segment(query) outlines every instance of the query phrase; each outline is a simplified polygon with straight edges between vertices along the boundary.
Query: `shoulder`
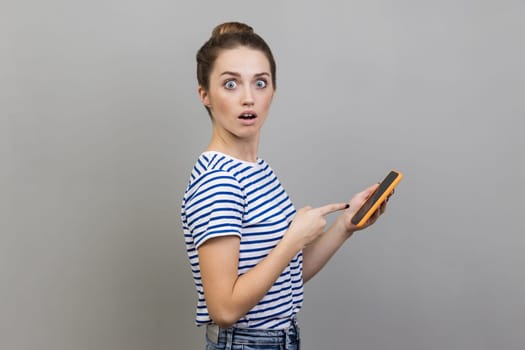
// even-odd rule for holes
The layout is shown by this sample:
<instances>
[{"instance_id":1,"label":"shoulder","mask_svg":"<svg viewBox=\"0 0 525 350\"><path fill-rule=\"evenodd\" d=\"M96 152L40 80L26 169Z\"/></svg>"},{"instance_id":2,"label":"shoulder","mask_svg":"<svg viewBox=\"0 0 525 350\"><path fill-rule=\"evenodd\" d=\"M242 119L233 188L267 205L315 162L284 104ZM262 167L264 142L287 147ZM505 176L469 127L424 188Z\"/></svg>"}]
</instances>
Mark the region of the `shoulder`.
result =
<instances>
[{"instance_id":1,"label":"shoulder","mask_svg":"<svg viewBox=\"0 0 525 350\"><path fill-rule=\"evenodd\" d=\"M240 197L243 189L238 173L238 169L242 166L238 162L224 155L213 152L204 152L198 158L192 170L189 182L184 197L185 201L189 201L196 196L205 193L224 193L224 191L235 193Z\"/></svg>"}]
</instances>

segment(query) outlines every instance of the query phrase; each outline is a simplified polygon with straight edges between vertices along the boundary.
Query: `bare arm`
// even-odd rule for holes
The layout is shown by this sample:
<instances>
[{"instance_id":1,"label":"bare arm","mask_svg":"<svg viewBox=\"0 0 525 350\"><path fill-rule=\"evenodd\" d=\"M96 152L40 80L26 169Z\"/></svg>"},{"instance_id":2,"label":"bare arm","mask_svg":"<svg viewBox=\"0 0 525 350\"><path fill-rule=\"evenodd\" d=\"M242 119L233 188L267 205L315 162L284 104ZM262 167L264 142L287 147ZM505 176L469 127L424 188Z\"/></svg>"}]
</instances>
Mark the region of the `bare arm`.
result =
<instances>
[{"instance_id":1,"label":"bare arm","mask_svg":"<svg viewBox=\"0 0 525 350\"><path fill-rule=\"evenodd\" d=\"M304 208L298 211L292 223L283 238L271 252L256 266L243 275L238 276L238 265L240 245L239 237L232 236L213 238L203 244L198 250L201 274L205 297L209 313L214 322L224 328L231 326L241 318L261 300L296 254L308 244L316 239L323 231L326 224L324 216L333 211L340 210L345 207L345 203L339 203L317 208Z\"/></svg>"},{"instance_id":2,"label":"bare arm","mask_svg":"<svg viewBox=\"0 0 525 350\"><path fill-rule=\"evenodd\" d=\"M237 268L239 256L240 239L235 236L230 236L211 239L199 248L199 258L204 291L210 317L221 327L226 328L232 325L243 316L261 300L291 260L299 250L300 246L284 240L274 248L266 258L248 272L239 277Z\"/></svg>"},{"instance_id":3,"label":"bare arm","mask_svg":"<svg viewBox=\"0 0 525 350\"><path fill-rule=\"evenodd\" d=\"M378 184L376 184L355 195L350 202L350 207L337 217L333 225L325 232L317 238L314 242L303 249L303 280L305 283L318 273L343 244L355 231L363 229L373 224L386 209L386 202L382 204L380 208L367 222L363 227L357 228L350 220L358 209L373 192L377 188Z\"/></svg>"}]
</instances>

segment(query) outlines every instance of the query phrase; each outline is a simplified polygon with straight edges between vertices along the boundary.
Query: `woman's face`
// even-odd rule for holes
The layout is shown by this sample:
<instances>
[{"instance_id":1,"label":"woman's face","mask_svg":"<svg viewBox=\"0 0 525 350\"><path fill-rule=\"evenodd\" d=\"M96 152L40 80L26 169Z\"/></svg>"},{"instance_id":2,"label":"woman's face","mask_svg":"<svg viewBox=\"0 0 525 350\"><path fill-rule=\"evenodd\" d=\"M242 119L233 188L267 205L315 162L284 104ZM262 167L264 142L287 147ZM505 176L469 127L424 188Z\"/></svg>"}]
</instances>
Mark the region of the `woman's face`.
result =
<instances>
[{"instance_id":1,"label":"woman's face","mask_svg":"<svg viewBox=\"0 0 525 350\"><path fill-rule=\"evenodd\" d=\"M209 77L209 89L205 90L200 86L199 94L203 103L209 108L212 116L214 131L222 137L230 139L249 139L257 137L269 111L274 92L269 62L264 53L258 50L242 46L232 49L223 50L218 56Z\"/></svg>"}]
</instances>

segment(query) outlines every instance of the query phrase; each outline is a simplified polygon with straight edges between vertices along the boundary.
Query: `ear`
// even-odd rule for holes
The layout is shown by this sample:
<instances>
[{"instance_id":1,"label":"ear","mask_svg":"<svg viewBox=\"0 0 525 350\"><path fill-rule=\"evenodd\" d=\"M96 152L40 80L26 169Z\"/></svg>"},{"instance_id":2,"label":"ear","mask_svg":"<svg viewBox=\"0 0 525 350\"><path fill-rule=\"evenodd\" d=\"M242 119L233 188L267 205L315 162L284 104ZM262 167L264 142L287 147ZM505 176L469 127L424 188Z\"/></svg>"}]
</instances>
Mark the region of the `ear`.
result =
<instances>
[{"instance_id":1,"label":"ear","mask_svg":"<svg viewBox=\"0 0 525 350\"><path fill-rule=\"evenodd\" d=\"M210 106L209 96L207 90L205 89L201 86L199 86L198 89L198 93L201 100L204 105L204 106L209 108Z\"/></svg>"}]
</instances>

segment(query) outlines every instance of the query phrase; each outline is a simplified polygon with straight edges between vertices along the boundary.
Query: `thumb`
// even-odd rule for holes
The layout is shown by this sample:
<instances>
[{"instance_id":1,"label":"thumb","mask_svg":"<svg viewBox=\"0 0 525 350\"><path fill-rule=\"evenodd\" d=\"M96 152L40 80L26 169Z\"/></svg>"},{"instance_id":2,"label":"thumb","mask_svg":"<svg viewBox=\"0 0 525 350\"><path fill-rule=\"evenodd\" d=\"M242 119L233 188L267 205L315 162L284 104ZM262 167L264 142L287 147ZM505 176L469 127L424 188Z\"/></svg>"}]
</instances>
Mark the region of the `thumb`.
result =
<instances>
[{"instance_id":1,"label":"thumb","mask_svg":"<svg viewBox=\"0 0 525 350\"><path fill-rule=\"evenodd\" d=\"M379 186L379 183L375 183L377 184L374 184L369 187L362 192L365 196L365 198L371 197L370 196L374 193L372 192L376 191Z\"/></svg>"}]
</instances>

